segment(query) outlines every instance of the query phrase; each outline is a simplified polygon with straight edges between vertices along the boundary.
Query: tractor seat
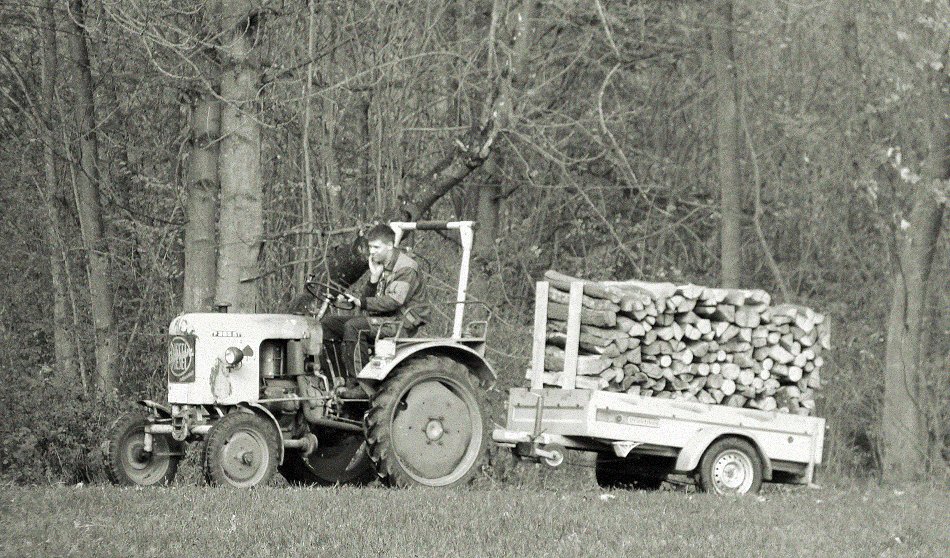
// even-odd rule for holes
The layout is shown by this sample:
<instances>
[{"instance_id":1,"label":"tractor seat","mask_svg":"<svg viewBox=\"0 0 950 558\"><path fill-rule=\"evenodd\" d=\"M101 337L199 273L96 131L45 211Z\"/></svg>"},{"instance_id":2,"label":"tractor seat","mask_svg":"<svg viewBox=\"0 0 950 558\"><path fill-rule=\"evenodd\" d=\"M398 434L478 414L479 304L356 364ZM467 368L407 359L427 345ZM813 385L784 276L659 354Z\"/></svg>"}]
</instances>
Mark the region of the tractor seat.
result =
<instances>
[{"instance_id":1,"label":"tractor seat","mask_svg":"<svg viewBox=\"0 0 950 558\"><path fill-rule=\"evenodd\" d=\"M423 328L425 324L423 324L415 328L407 328L404 326L398 330L398 338L412 338L417 337L419 333ZM396 325L392 333L386 337L394 337L395 335Z\"/></svg>"},{"instance_id":2,"label":"tractor seat","mask_svg":"<svg viewBox=\"0 0 950 558\"><path fill-rule=\"evenodd\" d=\"M417 336L417 335L424 325L422 323L419 327L413 328L406 328L404 324L399 320L388 321L379 324L380 338L394 338L398 332L398 338L409 338Z\"/></svg>"}]
</instances>

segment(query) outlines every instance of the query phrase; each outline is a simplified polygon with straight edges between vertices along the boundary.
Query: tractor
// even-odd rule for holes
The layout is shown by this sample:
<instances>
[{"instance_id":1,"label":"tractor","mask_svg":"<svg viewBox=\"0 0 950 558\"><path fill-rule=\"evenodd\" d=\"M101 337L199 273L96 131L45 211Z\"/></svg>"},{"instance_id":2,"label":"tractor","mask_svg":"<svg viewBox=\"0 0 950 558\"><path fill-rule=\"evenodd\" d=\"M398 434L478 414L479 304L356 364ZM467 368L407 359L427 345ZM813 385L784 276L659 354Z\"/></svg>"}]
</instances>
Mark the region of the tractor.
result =
<instances>
[{"instance_id":1,"label":"tractor","mask_svg":"<svg viewBox=\"0 0 950 558\"><path fill-rule=\"evenodd\" d=\"M179 314L168 328L168 404L147 400L141 402L147 413L119 418L104 445L111 480L116 484L146 486L171 483L189 442L201 443L203 473L209 484L243 488L267 484L278 471L291 485L363 484L379 479L391 486L453 487L467 483L476 475L486 454L490 436L484 410L484 394L493 384L497 375L484 357L489 318L465 323L466 297L474 222L393 222L396 247L408 231L459 231L462 253L454 311L450 337L425 337L422 330L407 336L398 321L379 328L366 363L356 362L358 397L343 388L346 376L333 351L324 346L320 319L343 291L329 282L308 278L307 289L322 302L317 314L260 314L220 312Z\"/></svg>"}]
</instances>

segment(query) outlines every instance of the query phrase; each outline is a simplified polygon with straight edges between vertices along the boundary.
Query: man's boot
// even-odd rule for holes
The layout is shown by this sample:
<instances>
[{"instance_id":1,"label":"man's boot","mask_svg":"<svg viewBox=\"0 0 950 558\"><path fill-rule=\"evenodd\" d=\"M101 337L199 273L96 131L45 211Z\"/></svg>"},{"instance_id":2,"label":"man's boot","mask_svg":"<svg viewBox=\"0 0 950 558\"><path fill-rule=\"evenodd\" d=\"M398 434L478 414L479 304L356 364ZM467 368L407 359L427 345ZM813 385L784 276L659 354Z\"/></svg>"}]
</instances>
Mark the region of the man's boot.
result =
<instances>
[{"instance_id":1,"label":"man's boot","mask_svg":"<svg viewBox=\"0 0 950 558\"><path fill-rule=\"evenodd\" d=\"M368 394L358 382L355 378L347 377L344 385L336 389L336 395L343 399L355 399L364 400L368 399Z\"/></svg>"},{"instance_id":2,"label":"man's boot","mask_svg":"<svg viewBox=\"0 0 950 558\"><path fill-rule=\"evenodd\" d=\"M354 356L356 348L356 342L348 341L341 341L340 345L342 353L340 360L342 361L345 384L336 390L336 394L341 398L346 399L368 399L368 394L357 381L354 360Z\"/></svg>"}]
</instances>

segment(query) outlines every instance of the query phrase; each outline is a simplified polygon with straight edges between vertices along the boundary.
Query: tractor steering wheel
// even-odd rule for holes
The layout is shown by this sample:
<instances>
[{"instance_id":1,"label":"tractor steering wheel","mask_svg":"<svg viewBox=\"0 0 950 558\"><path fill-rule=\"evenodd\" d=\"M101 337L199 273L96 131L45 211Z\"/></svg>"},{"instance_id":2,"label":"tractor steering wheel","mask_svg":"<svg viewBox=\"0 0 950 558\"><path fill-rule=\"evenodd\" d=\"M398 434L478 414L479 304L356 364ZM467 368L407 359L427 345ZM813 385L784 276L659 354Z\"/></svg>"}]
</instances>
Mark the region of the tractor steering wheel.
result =
<instances>
[{"instance_id":1,"label":"tractor steering wheel","mask_svg":"<svg viewBox=\"0 0 950 558\"><path fill-rule=\"evenodd\" d=\"M310 276L305 283L305 288L314 298L327 301L336 308L343 310L351 310L355 308L354 304L350 302L343 302L337 299L337 296L348 294L345 290L335 285L330 282L318 281L314 276Z\"/></svg>"}]
</instances>

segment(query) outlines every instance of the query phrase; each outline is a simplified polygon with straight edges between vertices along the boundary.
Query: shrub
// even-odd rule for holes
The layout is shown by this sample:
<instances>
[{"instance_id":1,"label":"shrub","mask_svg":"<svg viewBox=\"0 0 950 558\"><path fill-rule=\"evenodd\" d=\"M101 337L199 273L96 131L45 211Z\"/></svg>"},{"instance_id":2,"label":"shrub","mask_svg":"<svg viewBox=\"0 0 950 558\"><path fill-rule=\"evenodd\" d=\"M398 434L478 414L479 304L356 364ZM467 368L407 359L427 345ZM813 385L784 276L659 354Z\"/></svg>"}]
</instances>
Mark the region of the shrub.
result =
<instances>
[{"instance_id":1,"label":"shrub","mask_svg":"<svg viewBox=\"0 0 950 558\"><path fill-rule=\"evenodd\" d=\"M42 366L34 376L21 374L15 377L8 371L4 371L2 378L7 388L0 393L0 479L19 483L38 484L102 481L106 478L101 447L114 420L123 413L132 410L132 403L121 401L115 394L87 396L75 378L69 377L53 368Z\"/></svg>"}]
</instances>

